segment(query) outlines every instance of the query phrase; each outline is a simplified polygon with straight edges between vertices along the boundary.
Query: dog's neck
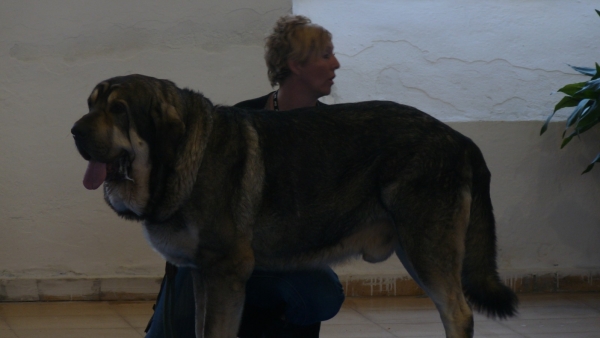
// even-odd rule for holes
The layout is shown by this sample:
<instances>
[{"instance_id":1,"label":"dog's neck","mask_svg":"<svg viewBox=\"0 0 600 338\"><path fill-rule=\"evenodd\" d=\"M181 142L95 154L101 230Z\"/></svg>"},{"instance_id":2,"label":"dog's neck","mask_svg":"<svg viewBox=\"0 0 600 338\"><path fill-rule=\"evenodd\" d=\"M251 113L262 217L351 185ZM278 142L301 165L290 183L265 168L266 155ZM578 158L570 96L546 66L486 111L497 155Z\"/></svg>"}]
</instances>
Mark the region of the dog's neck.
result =
<instances>
[{"instance_id":1,"label":"dog's neck","mask_svg":"<svg viewBox=\"0 0 600 338\"><path fill-rule=\"evenodd\" d=\"M161 196L169 196L169 198L164 200L160 198L154 201L153 205L146 210L153 210L153 213L143 218L150 222L162 222L170 218L176 211L180 209L184 201L189 197L195 184L209 137L212 131L213 123L213 106L211 102L200 94L194 93L199 102L187 102L184 106L183 110L188 113L185 117L186 132L184 137L177 152L176 161L172 168L172 172L168 176L162 190ZM197 107L199 103L202 107Z\"/></svg>"}]
</instances>

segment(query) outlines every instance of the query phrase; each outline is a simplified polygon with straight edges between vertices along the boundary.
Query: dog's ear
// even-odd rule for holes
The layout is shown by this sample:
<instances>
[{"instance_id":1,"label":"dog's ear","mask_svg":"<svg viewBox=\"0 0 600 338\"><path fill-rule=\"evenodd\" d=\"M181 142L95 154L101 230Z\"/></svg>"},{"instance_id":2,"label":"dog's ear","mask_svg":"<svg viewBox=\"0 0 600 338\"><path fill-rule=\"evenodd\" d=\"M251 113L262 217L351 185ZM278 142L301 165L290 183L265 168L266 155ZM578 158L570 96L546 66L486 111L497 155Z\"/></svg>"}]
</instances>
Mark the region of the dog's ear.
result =
<instances>
[{"instance_id":1,"label":"dog's ear","mask_svg":"<svg viewBox=\"0 0 600 338\"><path fill-rule=\"evenodd\" d=\"M174 163L175 156L180 143L184 137L186 129L181 117L174 106L164 102L162 102L158 108L152 111L152 117L156 132L156 143L154 146L157 150L156 154L160 157L159 160L164 163Z\"/></svg>"}]
</instances>

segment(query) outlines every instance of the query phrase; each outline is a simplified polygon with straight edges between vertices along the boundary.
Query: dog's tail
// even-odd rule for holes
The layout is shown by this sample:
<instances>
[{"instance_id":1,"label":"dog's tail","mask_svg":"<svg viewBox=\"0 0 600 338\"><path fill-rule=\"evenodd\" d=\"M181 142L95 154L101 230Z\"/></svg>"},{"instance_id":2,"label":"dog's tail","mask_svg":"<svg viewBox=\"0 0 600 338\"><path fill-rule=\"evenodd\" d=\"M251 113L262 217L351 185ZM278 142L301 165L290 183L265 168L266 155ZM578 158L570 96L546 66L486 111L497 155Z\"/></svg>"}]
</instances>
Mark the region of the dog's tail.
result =
<instances>
[{"instance_id":1,"label":"dog's tail","mask_svg":"<svg viewBox=\"0 0 600 338\"><path fill-rule=\"evenodd\" d=\"M495 317L504 318L516 315L518 302L517 296L512 290L502 283L497 272L496 257L496 246L495 223L490 195L490 185L491 175L484 161L481 151L475 145L471 153L472 179L471 193L472 197L470 221L466 237L466 244L462 273L462 284L465 295L475 310L485 313L489 317Z\"/></svg>"}]
</instances>

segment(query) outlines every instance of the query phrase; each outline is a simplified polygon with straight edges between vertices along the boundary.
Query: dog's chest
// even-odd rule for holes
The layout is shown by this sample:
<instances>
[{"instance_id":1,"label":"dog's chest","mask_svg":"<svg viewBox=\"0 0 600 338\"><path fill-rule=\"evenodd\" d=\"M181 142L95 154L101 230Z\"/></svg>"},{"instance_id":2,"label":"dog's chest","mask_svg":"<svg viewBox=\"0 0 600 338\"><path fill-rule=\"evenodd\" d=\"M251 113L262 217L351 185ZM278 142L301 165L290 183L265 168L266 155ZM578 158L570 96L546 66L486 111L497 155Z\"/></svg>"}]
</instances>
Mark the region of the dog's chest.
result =
<instances>
[{"instance_id":1,"label":"dog's chest","mask_svg":"<svg viewBox=\"0 0 600 338\"><path fill-rule=\"evenodd\" d=\"M178 266L197 267L195 259L199 243L199 235L197 227L187 226L173 226L167 222L159 224L151 224L144 221L144 233L148 241L155 251L161 254L169 262Z\"/></svg>"}]
</instances>

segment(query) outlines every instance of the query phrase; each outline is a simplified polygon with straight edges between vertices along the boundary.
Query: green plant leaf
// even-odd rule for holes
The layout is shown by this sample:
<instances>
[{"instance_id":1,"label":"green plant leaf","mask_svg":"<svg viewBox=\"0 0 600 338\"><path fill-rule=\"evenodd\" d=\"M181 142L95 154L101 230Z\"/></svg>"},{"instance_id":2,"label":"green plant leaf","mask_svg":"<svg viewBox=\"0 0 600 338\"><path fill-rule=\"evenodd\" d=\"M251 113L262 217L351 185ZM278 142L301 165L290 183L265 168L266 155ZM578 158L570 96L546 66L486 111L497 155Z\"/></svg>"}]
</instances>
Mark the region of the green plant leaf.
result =
<instances>
[{"instance_id":1,"label":"green plant leaf","mask_svg":"<svg viewBox=\"0 0 600 338\"><path fill-rule=\"evenodd\" d=\"M595 80L599 78L600 78L600 65L597 63L595 63L596 71L591 80Z\"/></svg>"},{"instance_id":2,"label":"green plant leaf","mask_svg":"<svg viewBox=\"0 0 600 338\"><path fill-rule=\"evenodd\" d=\"M570 127L576 124L576 123L579 119L585 108L584 106L583 108L577 107L579 108L574 109L570 116L567 119L565 125L565 129L563 132L562 136L564 137L564 136Z\"/></svg>"},{"instance_id":3,"label":"green plant leaf","mask_svg":"<svg viewBox=\"0 0 600 338\"><path fill-rule=\"evenodd\" d=\"M600 95L600 79L595 79L597 80L592 80L587 82L586 86L585 86L580 90L571 96L581 98L597 99Z\"/></svg>"},{"instance_id":4,"label":"green plant leaf","mask_svg":"<svg viewBox=\"0 0 600 338\"><path fill-rule=\"evenodd\" d=\"M576 98L574 98L570 96L564 96L561 101L555 105L554 112L555 112L563 108L577 106L582 99Z\"/></svg>"},{"instance_id":5,"label":"green plant leaf","mask_svg":"<svg viewBox=\"0 0 600 338\"><path fill-rule=\"evenodd\" d=\"M547 131L548 126L552 118L558 110L564 108L577 106L581 99L577 99L570 96L566 96L561 99L561 100L555 107L553 112L549 115L542 127L540 131L540 135L541 135L546 131Z\"/></svg>"},{"instance_id":6,"label":"green plant leaf","mask_svg":"<svg viewBox=\"0 0 600 338\"><path fill-rule=\"evenodd\" d=\"M585 113L589 108L590 99L583 99L578 105L571 114L567 120L565 129L562 134L563 140L561 144L561 149L569 143L573 137L578 135L582 132L582 128L580 129L575 129L569 136L565 137L566 134L569 128L573 125L580 119L581 115Z\"/></svg>"},{"instance_id":7,"label":"green plant leaf","mask_svg":"<svg viewBox=\"0 0 600 338\"><path fill-rule=\"evenodd\" d=\"M575 127L577 131L582 132L582 130L588 130L594 125L600 122L600 108L596 101L590 100L586 106L587 110L585 108L582 113L577 123L576 127Z\"/></svg>"},{"instance_id":8,"label":"green plant leaf","mask_svg":"<svg viewBox=\"0 0 600 338\"><path fill-rule=\"evenodd\" d=\"M594 159L586 168L582 173L582 175L590 171L591 171L594 166L594 164L600 162L600 152Z\"/></svg>"},{"instance_id":9,"label":"green plant leaf","mask_svg":"<svg viewBox=\"0 0 600 338\"><path fill-rule=\"evenodd\" d=\"M600 16L600 11L596 10L595 10L599 16Z\"/></svg>"},{"instance_id":10,"label":"green plant leaf","mask_svg":"<svg viewBox=\"0 0 600 338\"><path fill-rule=\"evenodd\" d=\"M554 113L550 114L543 125L540 130L540 135L547 131L549 123L553 116L554 116L555 112L552 112Z\"/></svg>"},{"instance_id":11,"label":"green plant leaf","mask_svg":"<svg viewBox=\"0 0 600 338\"><path fill-rule=\"evenodd\" d=\"M592 124L585 127L580 128L582 129L577 129L572 132L569 136L563 138L563 140L561 144L561 149L565 147L575 136L579 136L579 135L593 127L596 124Z\"/></svg>"},{"instance_id":12,"label":"green plant leaf","mask_svg":"<svg viewBox=\"0 0 600 338\"><path fill-rule=\"evenodd\" d=\"M596 69L587 67L579 67L568 64L571 68L580 73L584 75L592 76L596 75L597 72Z\"/></svg>"},{"instance_id":13,"label":"green plant leaf","mask_svg":"<svg viewBox=\"0 0 600 338\"><path fill-rule=\"evenodd\" d=\"M540 131L540 135L541 135L546 131L547 131L548 126L550 121L554 115L556 111L556 109L554 112L549 115L542 127Z\"/></svg>"},{"instance_id":14,"label":"green plant leaf","mask_svg":"<svg viewBox=\"0 0 600 338\"><path fill-rule=\"evenodd\" d=\"M587 85L588 82L579 82L581 83L576 83L568 84L558 90L558 92L561 92L566 94L567 95L572 96L577 92Z\"/></svg>"},{"instance_id":15,"label":"green plant leaf","mask_svg":"<svg viewBox=\"0 0 600 338\"><path fill-rule=\"evenodd\" d=\"M579 102L579 103L568 118L566 122L566 126L564 131L563 132L562 137L564 138L566 133L570 127L574 125L579 119L581 115L585 112L588 105L590 101L589 99L584 99Z\"/></svg>"},{"instance_id":16,"label":"green plant leaf","mask_svg":"<svg viewBox=\"0 0 600 338\"><path fill-rule=\"evenodd\" d=\"M574 131L572 134L567 137L563 138L563 140L560 147L562 149L571 141L573 137L577 135Z\"/></svg>"}]
</instances>

